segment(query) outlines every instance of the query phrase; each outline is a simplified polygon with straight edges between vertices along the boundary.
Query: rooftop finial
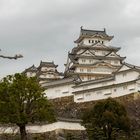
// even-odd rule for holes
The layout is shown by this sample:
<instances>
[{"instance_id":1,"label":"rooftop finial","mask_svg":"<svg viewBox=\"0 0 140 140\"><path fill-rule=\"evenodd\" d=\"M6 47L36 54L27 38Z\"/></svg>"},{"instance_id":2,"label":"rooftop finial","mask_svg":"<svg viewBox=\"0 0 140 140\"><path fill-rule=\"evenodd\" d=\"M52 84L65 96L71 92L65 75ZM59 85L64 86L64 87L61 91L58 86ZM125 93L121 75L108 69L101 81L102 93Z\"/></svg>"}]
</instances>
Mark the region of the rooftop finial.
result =
<instances>
[{"instance_id":1,"label":"rooftop finial","mask_svg":"<svg viewBox=\"0 0 140 140\"><path fill-rule=\"evenodd\" d=\"M83 27L83 26L80 27L82 31Z\"/></svg>"},{"instance_id":2,"label":"rooftop finial","mask_svg":"<svg viewBox=\"0 0 140 140\"><path fill-rule=\"evenodd\" d=\"M104 32L106 33L106 28L104 28Z\"/></svg>"}]
</instances>

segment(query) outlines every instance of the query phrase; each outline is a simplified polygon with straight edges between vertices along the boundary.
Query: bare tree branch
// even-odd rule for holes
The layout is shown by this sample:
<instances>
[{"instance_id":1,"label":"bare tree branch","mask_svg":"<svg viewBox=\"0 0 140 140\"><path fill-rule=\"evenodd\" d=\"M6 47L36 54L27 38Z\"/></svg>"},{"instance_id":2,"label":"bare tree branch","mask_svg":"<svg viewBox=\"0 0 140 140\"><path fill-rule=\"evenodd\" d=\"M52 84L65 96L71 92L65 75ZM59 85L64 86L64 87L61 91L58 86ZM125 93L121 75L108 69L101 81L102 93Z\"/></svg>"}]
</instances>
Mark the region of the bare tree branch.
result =
<instances>
[{"instance_id":1,"label":"bare tree branch","mask_svg":"<svg viewBox=\"0 0 140 140\"><path fill-rule=\"evenodd\" d=\"M0 59L1 58L14 59L15 59L15 60L19 58L23 58L23 55L19 54L14 55L16 56L10 56L0 55ZM1 52L1 48L0 50Z\"/></svg>"},{"instance_id":2,"label":"bare tree branch","mask_svg":"<svg viewBox=\"0 0 140 140\"><path fill-rule=\"evenodd\" d=\"M1 58L13 59L17 60L16 59L24 57L20 54L17 55L17 54L14 56L8 56L0 55L0 59Z\"/></svg>"}]
</instances>

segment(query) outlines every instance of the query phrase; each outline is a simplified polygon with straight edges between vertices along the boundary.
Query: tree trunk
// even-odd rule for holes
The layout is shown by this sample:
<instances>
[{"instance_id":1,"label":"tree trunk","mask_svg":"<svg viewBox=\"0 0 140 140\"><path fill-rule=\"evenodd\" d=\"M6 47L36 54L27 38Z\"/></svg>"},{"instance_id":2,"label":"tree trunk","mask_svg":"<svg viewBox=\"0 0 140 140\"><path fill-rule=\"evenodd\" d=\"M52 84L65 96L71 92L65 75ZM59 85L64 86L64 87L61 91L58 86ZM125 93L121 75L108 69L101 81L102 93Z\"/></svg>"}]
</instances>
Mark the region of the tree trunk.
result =
<instances>
[{"instance_id":1,"label":"tree trunk","mask_svg":"<svg viewBox=\"0 0 140 140\"><path fill-rule=\"evenodd\" d=\"M19 125L20 130L20 134L21 140L27 140L27 135L26 131L25 124L21 124L23 125Z\"/></svg>"}]
</instances>

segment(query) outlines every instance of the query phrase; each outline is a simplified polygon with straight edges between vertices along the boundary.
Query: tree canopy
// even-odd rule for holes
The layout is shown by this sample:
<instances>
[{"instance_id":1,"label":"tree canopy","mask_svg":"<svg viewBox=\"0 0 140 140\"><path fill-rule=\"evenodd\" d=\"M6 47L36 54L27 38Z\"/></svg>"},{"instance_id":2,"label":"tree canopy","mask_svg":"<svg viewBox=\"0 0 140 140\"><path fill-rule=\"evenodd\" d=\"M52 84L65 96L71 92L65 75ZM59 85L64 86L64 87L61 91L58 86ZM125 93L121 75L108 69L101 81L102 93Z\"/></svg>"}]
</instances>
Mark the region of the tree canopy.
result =
<instances>
[{"instance_id":1,"label":"tree canopy","mask_svg":"<svg viewBox=\"0 0 140 140\"><path fill-rule=\"evenodd\" d=\"M112 135L115 129L117 131L121 130L125 132L129 132L130 128L130 123L129 119L127 115L127 113L124 106L115 100L111 98L108 99L103 101L101 101L97 102L94 106L94 107L90 109L85 112L82 118L83 122L81 123L86 127L88 135L90 140L95 140L93 139L99 140L106 139L110 140L112 139Z\"/></svg>"},{"instance_id":2,"label":"tree canopy","mask_svg":"<svg viewBox=\"0 0 140 140\"><path fill-rule=\"evenodd\" d=\"M50 102L46 98L42 88L41 87L38 83L36 78L34 77L29 78L26 76L22 74L16 74L14 75L5 77L0 83L0 122L3 123L10 123L15 124L20 128L21 138L23 140L27 139L26 138L26 131L25 127L30 121L31 123L44 121L47 122L51 122L55 121L55 117L53 108Z\"/></svg>"}]
</instances>

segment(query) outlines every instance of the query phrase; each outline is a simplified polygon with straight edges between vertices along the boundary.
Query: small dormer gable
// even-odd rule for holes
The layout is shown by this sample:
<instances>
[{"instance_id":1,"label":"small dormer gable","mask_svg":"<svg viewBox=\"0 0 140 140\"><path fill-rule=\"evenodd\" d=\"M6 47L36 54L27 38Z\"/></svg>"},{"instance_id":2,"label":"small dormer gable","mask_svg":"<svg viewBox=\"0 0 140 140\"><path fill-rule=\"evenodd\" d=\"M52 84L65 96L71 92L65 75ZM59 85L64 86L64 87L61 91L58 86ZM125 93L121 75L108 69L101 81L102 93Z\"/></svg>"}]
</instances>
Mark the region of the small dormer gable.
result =
<instances>
[{"instance_id":1,"label":"small dormer gable","mask_svg":"<svg viewBox=\"0 0 140 140\"><path fill-rule=\"evenodd\" d=\"M132 69L133 68L131 68L126 65L122 65L120 69L117 71L120 72Z\"/></svg>"},{"instance_id":2,"label":"small dormer gable","mask_svg":"<svg viewBox=\"0 0 140 140\"><path fill-rule=\"evenodd\" d=\"M88 50L84 51L82 54L81 52L81 56L94 56L94 52L89 52L91 51Z\"/></svg>"},{"instance_id":3,"label":"small dormer gable","mask_svg":"<svg viewBox=\"0 0 140 140\"><path fill-rule=\"evenodd\" d=\"M96 43L91 45L92 48L101 49L107 49L108 47L103 44L99 42Z\"/></svg>"},{"instance_id":4,"label":"small dormer gable","mask_svg":"<svg viewBox=\"0 0 140 140\"><path fill-rule=\"evenodd\" d=\"M115 53L116 52L112 52L106 56L111 57L121 57Z\"/></svg>"},{"instance_id":5,"label":"small dormer gable","mask_svg":"<svg viewBox=\"0 0 140 140\"><path fill-rule=\"evenodd\" d=\"M113 37L114 36L110 36L107 34L105 29L103 30L90 30L84 29L81 27L80 35L79 38L74 42L77 43L83 43L88 45L88 44L100 42L100 43L104 44L104 41L110 41Z\"/></svg>"}]
</instances>

